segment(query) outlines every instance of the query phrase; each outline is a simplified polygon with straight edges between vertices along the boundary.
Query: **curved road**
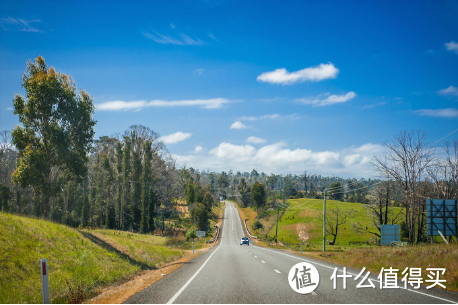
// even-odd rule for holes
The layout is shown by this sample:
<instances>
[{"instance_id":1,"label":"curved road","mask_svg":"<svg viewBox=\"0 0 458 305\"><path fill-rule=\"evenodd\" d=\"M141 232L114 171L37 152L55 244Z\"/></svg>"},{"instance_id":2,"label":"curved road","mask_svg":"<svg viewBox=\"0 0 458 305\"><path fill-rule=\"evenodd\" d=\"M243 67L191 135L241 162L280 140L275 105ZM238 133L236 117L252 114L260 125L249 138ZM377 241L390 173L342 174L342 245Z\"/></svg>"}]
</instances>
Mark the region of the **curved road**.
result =
<instances>
[{"instance_id":1,"label":"curved road","mask_svg":"<svg viewBox=\"0 0 458 305\"><path fill-rule=\"evenodd\" d=\"M349 268L345 271L353 277L347 279L346 289L343 289L343 279L339 277L334 290L331 276L337 266L339 275L343 275L342 266L308 258L292 254L288 252L250 245L240 246L240 240L244 233L241 220L237 210L231 202L226 201L221 239L220 243L205 253L190 261L180 268L129 299L124 303L263 303L420 303L458 303L458 293L435 288L427 290L424 285L418 290L397 288L391 289L380 289L380 283L377 279L377 275L371 274L370 278L376 288L355 288L360 281L355 281L354 277L359 274L361 270ZM288 273L293 266L300 262L308 262L312 264L318 269L320 276L320 283L313 293L303 295L292 290L288 282Z\"/></svg>"}]
</instances>

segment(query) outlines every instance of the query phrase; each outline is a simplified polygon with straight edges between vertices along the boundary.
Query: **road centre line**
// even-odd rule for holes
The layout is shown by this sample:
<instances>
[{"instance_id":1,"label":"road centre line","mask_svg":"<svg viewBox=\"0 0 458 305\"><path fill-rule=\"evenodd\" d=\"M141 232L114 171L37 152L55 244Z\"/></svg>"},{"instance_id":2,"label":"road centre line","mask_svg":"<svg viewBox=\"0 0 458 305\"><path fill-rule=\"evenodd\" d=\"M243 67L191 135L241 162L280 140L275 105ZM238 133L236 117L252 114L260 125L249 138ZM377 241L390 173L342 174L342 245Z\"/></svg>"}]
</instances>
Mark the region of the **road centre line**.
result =
<instances>
[{"instance_id":1,"label":"road centre line","mask_svg":"<svg viewBox=\"0 0 458 305\"><path fill-rule=\"evenodd\" d=\"M322 264L314 262L301 258L286 254L287 253L278 252L273 250L267 249L263 247L255 246L255 247L268 251L280 254L306 262L324 267L329 269L334 270L335 268ZM446 299L432 295L422 292L415 290L407 289L403 287L398 287L398 288L423 295L433 298L448 302L455 304L457 304L457 302ZM355 275L356 276L358 274L352 274L354 273L347 272L347 274ZM376 282L380 282L379 280L371 279L372 280ZM343 271L338 269L338 271Z\"/></svg>"},{"instance_id":2,"label":"road centre line","mask_svg":"<svg viewBox=\"0 0 458 305\"><path fill-rule=\"evenodd\" d=\"M274 270L274 271L280 274L281 272L279 270L275 269Z\"/></svg>"},{"instance_id":3,"label":"road centre line","mask_svg":"<svg viewBox=\"0 0 458 305\"><path fill-rule=\"evenodd\" d=\"M266 262L262 260L261 262L264 263Z\"/></svg>"}]
</instances>

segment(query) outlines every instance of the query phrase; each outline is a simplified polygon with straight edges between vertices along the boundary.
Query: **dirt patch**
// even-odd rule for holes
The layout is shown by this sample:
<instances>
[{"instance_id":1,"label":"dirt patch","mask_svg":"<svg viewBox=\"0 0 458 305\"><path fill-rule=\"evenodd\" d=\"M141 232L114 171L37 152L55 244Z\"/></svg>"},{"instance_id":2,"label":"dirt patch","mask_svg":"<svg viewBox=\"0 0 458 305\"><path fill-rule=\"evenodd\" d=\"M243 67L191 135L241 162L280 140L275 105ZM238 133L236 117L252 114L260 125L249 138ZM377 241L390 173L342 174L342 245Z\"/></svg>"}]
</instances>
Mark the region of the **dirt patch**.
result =
<instances>
[{"instance_id":1,"label":"dirt patch","mask_svg":"<svg viewBox=\"0 0 458 305\"><path fill-rule=\"evenodd\" d=\"M302 211L301 211L298 216L300 217L304 217L317 218L321 216L322 216L322 212L321 214L318 210L310 209L306 209Z\"/></svg>"},{"instance_id":2,"label":"dirt patch","mask_svg":"<svg viewBox=\"0 0 458 305\"><path fill-rule=\"evenodd\" d=\"M177 211L183 215L185 217L189 217L189 206L185 204L181 205L179 204L178 203L175 207Z\"/></svg>"},{"instance_id":3,"label":"dirt patch","mask_svg":"<svg viewBox=\"0 0 458 305\"><path fill-rule=\"evenodd\" d=\"M299 240L305 242L309 240L310 238L310 236L306 227L304 224L298 224L296 229Z\"/></svg>"}]
</instances>

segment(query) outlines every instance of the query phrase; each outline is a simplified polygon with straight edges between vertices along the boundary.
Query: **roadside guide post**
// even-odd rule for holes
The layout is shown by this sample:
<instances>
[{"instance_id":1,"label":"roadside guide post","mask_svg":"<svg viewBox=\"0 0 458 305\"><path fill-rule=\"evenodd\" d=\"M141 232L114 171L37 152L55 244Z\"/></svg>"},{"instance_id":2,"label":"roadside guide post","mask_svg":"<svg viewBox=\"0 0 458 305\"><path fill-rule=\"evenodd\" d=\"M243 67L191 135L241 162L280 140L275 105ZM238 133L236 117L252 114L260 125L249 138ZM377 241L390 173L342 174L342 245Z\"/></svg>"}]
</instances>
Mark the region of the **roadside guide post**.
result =
<instances>
[{"instance_id":1,"label":"roadside guide post","mask_svg":"<svg viewBox=\"0 0 458 305\"><path fill-rule=\"evenodd\" d=\"M41 265L42 285L42 292L43 304L49 304L50 302L49 293L49 289L48 272L47 259L42 259L41 261Z\"/></svg>"},{"instance_id":2,"label":"roadside guide post","mask_svg":"<svg viewBox=\"0 0 458 305\"><path fill-rule=\"evenodd\" d=\"M302 242L300 242L300 252L302 255Z\"/></svg>"}]
</instances>

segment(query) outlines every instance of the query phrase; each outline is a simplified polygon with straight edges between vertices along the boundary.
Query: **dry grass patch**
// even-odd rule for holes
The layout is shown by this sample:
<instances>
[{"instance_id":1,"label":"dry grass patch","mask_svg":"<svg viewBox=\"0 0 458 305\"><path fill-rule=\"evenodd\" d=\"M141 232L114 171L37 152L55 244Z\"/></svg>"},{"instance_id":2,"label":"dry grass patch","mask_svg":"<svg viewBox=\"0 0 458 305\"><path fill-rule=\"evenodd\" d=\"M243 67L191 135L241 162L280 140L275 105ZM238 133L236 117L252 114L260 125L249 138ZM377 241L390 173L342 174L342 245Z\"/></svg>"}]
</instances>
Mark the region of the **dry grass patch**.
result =
<instances>
[{"instance_id":1,"label":"dry grass patch","mask_svg":"<svg viewBox=\"0 0 458 305\"><path fill-rule=\"evenodd\" d=\"M312 209L306 209L302 211L297 215L300 217L304 217L317 218L322 217L322 214L324 213L320 213L318 210Z\"/></svg>"},{"instance_id":2,"label":"dry grass patch","mask_svg":"<svg viewBox=\"0 0 458 305\"><path fill-rule=\"evenodd\" d=\"M343 252L327 253L311 253L307 255L343 265L350 266L362 269L364 267L373 272L379 273L382 267L398 269L398 277L402 279L402 272L406 267L411 268L421 268L423 280L426 280L428 275L427 268L446 268L446 273L440 277L446 280L445 286L451 290L458 291L458 243L448 244L450 245L440 244L427 244L418 246L400 247L379 246L375 247L351 249Z\"/></svg>"}]
</instances>

